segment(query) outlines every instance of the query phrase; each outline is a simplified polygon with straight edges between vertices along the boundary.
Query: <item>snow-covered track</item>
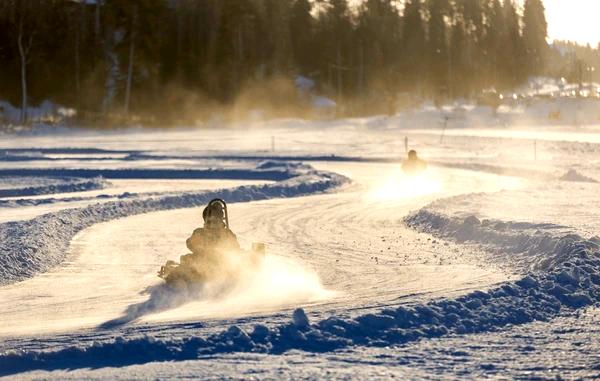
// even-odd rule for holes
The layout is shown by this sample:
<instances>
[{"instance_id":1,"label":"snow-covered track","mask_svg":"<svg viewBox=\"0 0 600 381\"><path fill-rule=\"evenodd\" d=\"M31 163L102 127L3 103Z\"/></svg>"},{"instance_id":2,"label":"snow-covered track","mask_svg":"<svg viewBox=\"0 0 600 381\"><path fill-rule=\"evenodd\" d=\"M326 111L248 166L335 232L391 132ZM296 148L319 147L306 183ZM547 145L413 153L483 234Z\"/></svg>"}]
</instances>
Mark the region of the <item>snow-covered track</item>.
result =
<instances>
[{"instance_id":1,"label":"snow-covered track","mask_svg":"<svg viewBox=\"0 0 600 381\"><path fill-rule=\"evenodd\" d=\"M254 200L262 200L275 197L292 197L326 191L341 185L348 181L345 177L331 173L313 170L305 166L266 163L259 165L257 172L261 174L253 175L253 171L246 170L244 174L251 178L256 177L277 181L270 184L246 186L207 192L188 192L128 200L113 201L45 214L26 221L16 221L0 224L0 285L5 285L28 278L56 266L65 259L71 239L80 231L94 224L122 217L162 210L194 207L202 205L215 197L225 198L229 201L238 202ZM211 173L216 176L218 170ZM165 175L170 171L164 170Z\"/></svg>"},{"instance_id":2,"label":"snow-covered track","mask_svg":"<svg viewBox=\"0 0 600 381\"><path fill-rule=\"evenodd\" d=\"M47 370L129 365L160 361L179 361L234 352L278 354L294 348L315 353L359 346L378 347L405 343L426 338L493 332L504 327L555 318L565 312L600 303L598 242L577 236L559 236L551 233L564 230L564 226L448 217L426 208L406 218L407 208L422 207L425 199L412 203L359 203L359 195L342 193L329 200L328 195L236 205L236 232L241 236L262 239L266 236L274 242L285 242L284 252L313 268L324 267L330 269L319 274L326 284L345 290L349 296L330 301L304 305L309 316L302 310L295 312L291 320L281 321L289 311L280 306L274 319L270 311L261 311L255 317L215 322L200 316L181 324L166 320L135 323L123 330L93 331L76 331L60 336L51 336L52 345L24 345L25 351L0 353L0 374L11 375L21 372L39 369ZM448 267L436 267L438 282L449 282L446 288L433 288L428 279L418 290L418 297L404 295L401 282L414 282L406 274L417 268L401 262L395 255L424 250L439 255L440 262L450 257L447 242L452 247L473 247L486 252L485 260L469 263L490 270L484 262L502 256L509 258L520 279L494 285L493 278L479 279L470 274L470 287L457 288ZM157 195L163 202L175 196L172 206L139 203L154 199L135 199L111 203L114 207L136 203L132 214L101 216L84 227L103 221L111 221L103 234L97 234L102 228L95 226L82 233L94 237L86 243L93 243L124 226L136 227L125 231L121 238L137 234L142 216L155 223L176 221L152 212L158 210L186 208L203 204L213 193ZM462 195L466 190L487 192L464 182L462 171L443 170L457 186L452 191ZM274 183L272 190L283 184L299 188L298 181L305 185L304 175L312 178L314 172ZM416 238L431 237L421 246L398 245L390 239L401 234L403 240L416 244ZM328 163L345 164L353 172L362 161L331 159ZM238 202L237 189L263 189L266 185L231 189L224 197ZM470 168L468 164L462 168L507 175L488 167ZM319 173L338 172L321 163L315 163ZM181 217L186 213L198 220L197 211L167 211ZM147 214L116 222L111 219L147 212ZM329 173L331 187L344 183ZM464 177L482 179L486 174L474 172ZM317 227L322 223L339 227L325 231ZM98 296L98 306L104 298L119 296L115 293ZM313 190L304 190L290 195L310 195ZM250 199L259 200L275 197L269 194ZM382 168L368 167L364 171L375 172ZM425 233L421 235L409 229L407 225ZM156 268L156 263L150 263L145 270ZM68 243L72 238L58 237ZM519 171L507 172L519 177ZM520 174L535 177L533 173ZM168 229L163 234L172 235Z\"/></svg>"},{"instance_id":3,"label":"snow-covered track","mask_svg":"<svg viewBox=\"0 0 600 381\"><path fill-rule=\"evenodd\" d=\"M528 275L515 282L507 282L486 292L476 291L457 298L447 298L421 304L391 308L350 318L333 317L311 323L302 309L294 311L291 322L269 327L258 323L249 329L244 329L235 325L207 337L193 336L182 339L156 339L148 336L128 339L121 338L97 344L70 347L49 352L33 350L0 354L0 375L9 375L21 372L40 369L46 370L128 365L159 361L183 361L205 356L235 352L246 352L278 354L293 349L315 352L324 352L357 345L364 345L381 347L404 343L424 338L493 331L508 325L517 325L537 321L545 321L558 315L564 309L576 309L600 302L600 254L595 243L585 242L580 245L570 245L560 251L570 259L555 264L545 271Z\"/></svg>"},{"instance_id":4,"label":"snow-covered track","mask_svg":"<svg viewBox=\"0 0 600 381\"><path fill-rule=\"evenodd\" d=\"M108 187L108 182L101 177L88 178L60 177L50 177L42 176L51 182L47 184L41 184L33 186L19 187L12 187L4 189L0 189L0 198L16 197L20 197L51 194L73 192L77 192L102 189Z\"/></svg>"}]
</instances>

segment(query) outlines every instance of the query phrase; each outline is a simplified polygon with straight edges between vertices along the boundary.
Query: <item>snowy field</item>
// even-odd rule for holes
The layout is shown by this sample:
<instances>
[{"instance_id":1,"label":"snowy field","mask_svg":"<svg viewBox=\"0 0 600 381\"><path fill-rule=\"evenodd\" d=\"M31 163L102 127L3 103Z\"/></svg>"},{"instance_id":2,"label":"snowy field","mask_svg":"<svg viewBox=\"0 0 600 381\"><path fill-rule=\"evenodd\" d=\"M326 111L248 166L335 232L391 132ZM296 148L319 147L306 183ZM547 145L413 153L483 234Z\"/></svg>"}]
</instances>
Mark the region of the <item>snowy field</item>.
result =
<instances>
[{"instance_id":1,"label":"snowy field","mask_svg":"<svg viewBox=\"0 0 600 381\"><path fill-rule=\"evenodd\" d=\"M167 377L246 379L459 379L600 379L600 127L540 126L458 128L461 120L453 120L444 132L440 121L429 114L315 122L287 120L221 129L126 130L100 133L62 130L59 137L47 134L0 136L0 361L0 377L27 379L162 379ZM201 222L202 205L215 196L229 201L231 227L245 248L256 242L266 242L268 256L256 272L244 272L227 289L209 284L198 293L181 293L165 287L155 273L167 259L176 259L186 252L185 240ZM409 177L399 169L407 144L430 162L426 173Z\"/></svg>"}]
</instances>

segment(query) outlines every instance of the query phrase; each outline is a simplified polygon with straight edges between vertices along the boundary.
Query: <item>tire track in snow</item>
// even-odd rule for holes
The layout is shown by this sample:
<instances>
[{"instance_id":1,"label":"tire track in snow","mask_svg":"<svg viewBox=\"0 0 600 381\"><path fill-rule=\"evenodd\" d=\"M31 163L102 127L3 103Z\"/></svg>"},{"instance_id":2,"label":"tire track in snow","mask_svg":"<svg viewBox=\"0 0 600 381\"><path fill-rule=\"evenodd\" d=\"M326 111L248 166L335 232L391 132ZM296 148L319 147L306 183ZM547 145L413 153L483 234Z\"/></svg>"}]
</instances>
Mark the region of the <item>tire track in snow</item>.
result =
<instances>
[{"instance_id":1,"label":"tire track in snow","mask_svg":"<svg viewBox=\"0 0 600 381\"><path fill-rule=\"evenodd\" d=\"M402 219L411 212L440 197L475 189L490 191L498 188L498 176L450 170L435 171L433 176L445 184L440 191L421 196L414 194L404 197L400 188L416 185L413 181L398 175L398 166L394 164L354 163L324 163L312 163L317 168L343 174L354 181L354 186L334 195L319 195L289 200L273 200L236 206L232 211L233 227L241 238L250 236L267 243L274 251L300 260L318 273L326 287L339 292L336 297L311 308L323 311L331 310L366 309L462 293L472 289L485 287L506 279L506 275L493 268L486 268L479 252L471 252L460 246L434 242L427 234L420 234L405 226ZM380 187L389 187L388 177L398 178L398 196L381 200L371 194L379 195Z\"/></svg>"},{"instance_id":2,"label":"tire track in snow","mask_svg":"<svg viewBox=\"0 0 600 381\"><path fill-rule=\"evenodd\" d=\"M33 369L58 369L78 367L118 366L156 361L197 359L199 354L217 354L237 352L281 353L291 349L320 352L358 345L378 346L399 344L420 339L460 334L484 332L511 324L522 324L537 320L545 320L557 315L564 308L580 308L600 299L600 281L593 267L598 265L597 253L591 252L598 246L592 242L575 242L570 238L554 246L558 254L571 260L565 263L560 257L547 273L533 274L515 282L506 282L485 292L477 291L456 298L444 298L424 303L415 303L411 306L378 304L378 310L370 313L359 305L357 316L334 316L319 320L319 305L311 305L311 315L318 317L312 325L302 310L294 311L292 323L284 323L269 327L259 324L248 330L236 326L202 337L183 332L185 337L158 339L152 337L118 338L93 345L73 347L50 352L32 350L21 353L0 355L0 364L6 364L5 375ZM315 218L307 218L303 204L288 210L288 219L276 218L265 224L265 232L272 226L277 226L287 234L301 222L300 231L310 231ZM325 210L339 210L341 205L348 214L337 213L338 218L324 219L328 222L342 222L354 210L338 200L328 204L325 196L311 196L293 201L306 201ZM385 211L379 208L368 209L370 217L348 218L350 224L377 227L382 220L378 219ZM368 277L370 273L360 253L350 253L349 258L363 267L360 271ZM327 247L320 252L310 254L319 264L327 254ZM529 239L530 244L545 246L546 239ZM257 202L280 210L284 207L271 205L279 201ZM346 300L344 304L347 312L354 307L349 304L356 300ZM191 211L173 211L178 219ZM291 245L306 243L296 236ZM428 216L424 216L421 223L432 221ZM135 350L136 356L121 356ZM308 239L315 239L318 235L307 234ZM393 204L392 209L398 212L399 204ZM505 239L499 237L498 244L505 244ZM462 224L472 226L466 219ZM375 282L378 287L387 284ZM513 235L505 237L511 242ZM331 306L326 306L330 316ZM514 243L522 244L520 238ZM151 333L147 326L144 332Z\"/></svg>"},{"instance_id":3,"label":"tire track in snow","mask_svg":"<svg viewBox=\"0 0 600 381\"><path fill-rule=\"evenodd\" d=\"M118 218L155 211L199 206L204 204L214 197L220 196L237 201L245 201L265 199L275 197L292 197L304 194L326 191L344 183L348 180L335 174L315 171L309 167L282 163L265 162L257 166L256 170L249 170L249 178L257 176L256 172L276 173L278 179L285 178L285 180L270 184L248 186L212 191L169 193L159 196L94 204L80 208L66 209L42 215L26 221L14 221L0 224L0 285L16 282L46 271L59 264L65 258L70 240L80 231L94 224Z\"/></svg>"},{"instance_id":4,"label":"tire track in snow","mask_svg":"<svg viewBox=\"0 0 600 381\"><path fill-rule=\"evenodd\" d=\"M298 262L318 274L325 287L337 294L330 299L315 298L312 294L289 296L289 300L268 302L274 296L265 291L244 309L232 308L228 299L214 302L193 302L166 312L145 317L144 321L162 321L234 318L245 316L266 316L301 305L310 306L316 313L325 315L335 311L358 313L362 310L463 293L476 288L482 288L506 279L506 275L494 269L486 269L476 258L477 253L470 253L458 246L445 246L405 227L401 219L412 210L440 196L463 191L462 187L485 189L495 186L496 176L473 175L465 172L443 170L441 175L448 184L460 183L461 189L450 186L442 192L419 197L403 197L382 201L369 198L373 179L395 174L398 168L388 164L353 164L333 165L322 163L320 167L334 172L352 170L355 184L342 192L289 199L232 204L229 210L232 229L237 233L243 247L249 247L252 241L266 241L269 253ZM107 273L101 283L110 286L105 305L97 308L94 321L111 318L125 308L148 299L148 295L140 294L145 288L159 282L153 273L167 259L174 259L185 252L184 240L200 222L200 209L179 209L130 217L91 227L78 236L77 245L73 247L79 258L76 271L81 271L89 265L95 266L94 250L100 250L105 261L115 257L124 266L115 274ZM132 267L136 262L144 262L144 267ZM398 185L403 186L414 185L409 181ZM127 279L127 284L120 284L120 278ZM276 288L284 287L275 283Z\"/></svg>"}]
</instances>

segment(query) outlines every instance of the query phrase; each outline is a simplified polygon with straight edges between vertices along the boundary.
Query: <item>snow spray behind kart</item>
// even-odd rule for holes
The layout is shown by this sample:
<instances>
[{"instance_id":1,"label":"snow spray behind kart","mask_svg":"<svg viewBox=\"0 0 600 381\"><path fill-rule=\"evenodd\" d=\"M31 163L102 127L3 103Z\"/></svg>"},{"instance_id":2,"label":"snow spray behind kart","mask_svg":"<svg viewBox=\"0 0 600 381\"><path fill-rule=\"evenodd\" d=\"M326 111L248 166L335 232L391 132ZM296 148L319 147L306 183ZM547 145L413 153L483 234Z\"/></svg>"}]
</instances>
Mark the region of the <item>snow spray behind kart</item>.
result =
<instances>
[{"instance_id":1,"label":"snow spray behind kart","mask_svg":"<svg viewBox=\"0 0 600 381\"><path fill-rule=\"evenodd\" d=\"M244 250L240 248L237 239L230 229L227 206L224 200L216 198L210 201L203 212L204 227L195 230L191 237L185 242L192 253L181 256L180 263L170 260L159 269L158 276L171 285L183 287L192 283L203 283L214 280L223 281L235 278L240 272L249 271L259 266L265 255L265 243L253 243L251 250Z\"/></svg>"}]
</instances>

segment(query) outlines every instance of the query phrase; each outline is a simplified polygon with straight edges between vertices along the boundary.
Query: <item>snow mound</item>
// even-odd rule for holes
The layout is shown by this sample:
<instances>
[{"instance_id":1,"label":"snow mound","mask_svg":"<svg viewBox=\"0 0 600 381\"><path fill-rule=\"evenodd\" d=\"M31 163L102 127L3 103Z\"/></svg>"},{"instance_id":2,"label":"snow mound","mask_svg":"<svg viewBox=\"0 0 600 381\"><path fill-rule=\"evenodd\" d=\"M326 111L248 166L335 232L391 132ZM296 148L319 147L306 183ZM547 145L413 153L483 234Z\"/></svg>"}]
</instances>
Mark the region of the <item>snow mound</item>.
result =
<instances>
[{"instance_id":1,"label":"snow mound","mask_svg":"<svg viewBox=\"0 0 600 381\"><path fill-rule=\"evenodd\" d=\"M560 176L560 180L565 181L578 182L582 182L597 183L598 181L594 179L581 174L575 170L571 169L561 177Z\"/></svg>"},{"instance_id":2,"label":"snow mound","mask_svg":"<svg viewBox=\"0 0 600 381\"><path fill-rule=\"evenodd\" d=\"M133 192L124 192L120 194L101 194L94 196L84 196L62 197L27 198L0 200L0 207L9 208L14 208L30 206L48 205L58 203L64 203L102 201L109 199L120 199L120 200L164 195L164 192L145 192L139 193Z\"/></svg>"},{"instance_id":3,"label":"snow mound","mask_svg":"<svg viewBox=\"0 0 600 381\"><path fill-rule=\"evenodd\" d=\"M0 286L25 279L46 271L62 262L67 254L69 243L78 232L96 223L103 222L118 218L155 211L202 206L213 198L219 197L231 202L241 202L255 200L261 200L278 197L291 197L326 191L341 185L349 180L344 177L336 174L312 170L278 171L232 170L224 169L224 176L231 175L231 172L244 172L248 176L256 176L273 180L281 180L275 183L251 186L244 186L214 191L174 193L159 194L153 197L124 199L50 213L25 221L14 221L0 224ZM218 178L219 170L213 170L207 173ZM159 170L167 177L169 170ZM173 178L177 178L179 171L174 170ZM124 175L121 171L116 173Z\"/></svg>"},{"instance_id":4,"label":"snow mound","mask_svg":"<svg viewBox=\"0 0 600 381\"><path fill-rule=\"evenodd\" d=\"M278 354L294 349L320 353L357 345L385 347L422 339L454 334L464 334L491 331L507 326L547 320L559 314L562 309L578 309L600 302L600 253L596 251L573 249L569 261L562 263L550 271L528 275L518 281L505 283L486 292L476 291L454 299L443 299L424 304L391 308L350 318L332 317L312 323L304 310L296 309L290 322L270 327L258 324L247 330L235 325L207 337L194 336L181 340L159 339L150 336L128 339L118 337L111 341L82 346L75 346L55 351L40 351L28 350L0 354L0 376L38 369L46 370L128 365L159 361L179 361L195 359L201 356L235 352L249 352Z\"/></svg>"},{"instance_id":5,"label":"snow mound","mask_svg":"<svg viewBox=\"0 0 600 381\"><path fill-rule=\"evenodd\" d=\"M476 244L493 253L505 260L509 260L516 266L526 271L547 271L569 260L574 254L578 255L587 251L598 251L600 245L594 240L587 240L576 234L557 235L553 232L562 232L568 227L547 223L509 222L494 220L480 220L474 216L469 216L465 218L451 217L441 213L434 212L424 208L404 219L408 226L440 237L462 243L468 242Z\"/></svg>"}]
</instances>

